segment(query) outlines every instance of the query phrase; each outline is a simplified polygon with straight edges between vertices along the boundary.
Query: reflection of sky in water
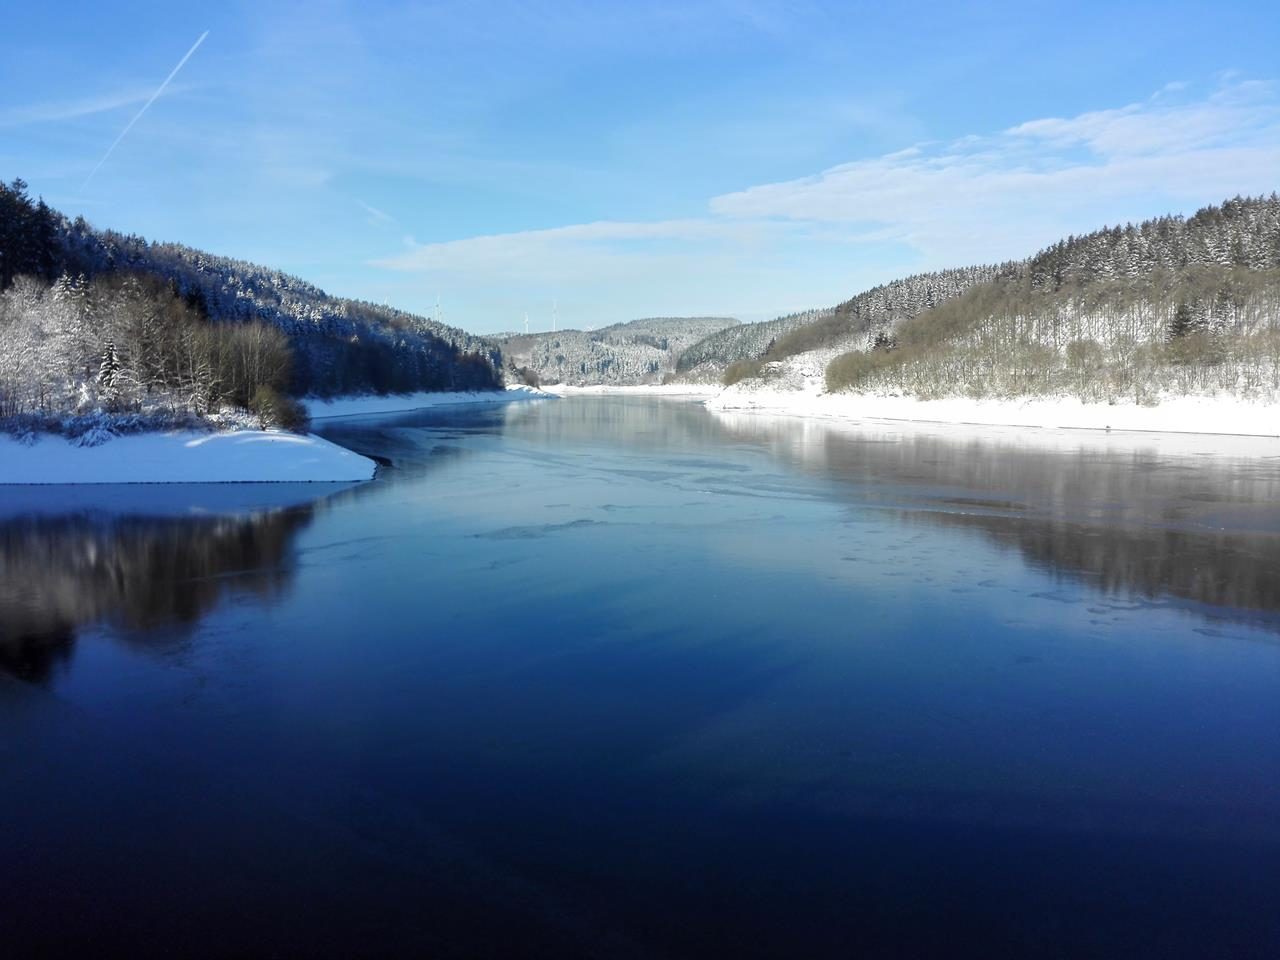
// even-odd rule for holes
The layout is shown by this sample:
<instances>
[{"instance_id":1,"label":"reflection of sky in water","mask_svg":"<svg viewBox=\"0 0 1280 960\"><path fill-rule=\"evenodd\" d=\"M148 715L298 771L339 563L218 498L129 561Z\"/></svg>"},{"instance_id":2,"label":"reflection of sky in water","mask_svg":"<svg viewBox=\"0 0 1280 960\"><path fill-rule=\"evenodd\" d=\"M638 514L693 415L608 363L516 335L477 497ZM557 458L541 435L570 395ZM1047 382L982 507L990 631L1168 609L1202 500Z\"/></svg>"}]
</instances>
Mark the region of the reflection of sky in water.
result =
<instances>
[{"instance_id":1,"label":"reflection of sky in water","mask_svg":"<svg viewBox=\"0 0 1280 960\"><path fill-rule=\"evenodd\" d=\"M854 433L794 421L712 417L693 404L580 399L336 424L326 434L391 463L378 481L304 508L201 521L53 518L45 528L0 523L4 583L46 584L43 603L82 637L42 686L0 686L0 703L30 740L0 757L16 786L0 804L27 840L0 842L0 853L60 893L28 915L81 895L56 876L107 890L100 907L151 924L167 902L235 900L265 939L339 953L371 928L404 943L481 952L504 930L552 954L849 954L849 943L937 951L958 935L1015 953L1051 942L1070 953L1118 950L1141 928L1157 953L1210 944L1242 955L1280 933L1264 904L1280 858L1280 649L1275 642L1277 464L1152 453L1149 441L974 438L880 426ZM177 842L192 870L141 905L105 883L116 853L159 878ZM287 920L296 901L342 904L301 932ZM210 912L168 922L175 935L225 927ZM81 825L100 820L81 784L119 819L105 834ZM64 935L103 933L91 916ZM144 642L157 633L181 633L181 644Z\"/></svg>"}]
</instances>

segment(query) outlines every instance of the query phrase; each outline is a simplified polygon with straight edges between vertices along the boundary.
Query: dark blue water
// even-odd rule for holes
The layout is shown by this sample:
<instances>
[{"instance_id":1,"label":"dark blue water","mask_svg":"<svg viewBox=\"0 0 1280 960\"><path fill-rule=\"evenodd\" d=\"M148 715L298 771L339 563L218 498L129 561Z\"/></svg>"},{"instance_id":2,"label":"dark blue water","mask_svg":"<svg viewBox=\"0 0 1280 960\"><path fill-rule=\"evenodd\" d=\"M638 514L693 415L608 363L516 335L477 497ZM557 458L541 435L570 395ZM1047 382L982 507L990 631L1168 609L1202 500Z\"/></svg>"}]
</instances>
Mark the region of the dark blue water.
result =
<instances>
[{"instance_id":1,"label":"dark blue water","mask_svg":"<svg viewBox=\"0 0 1280 960\"><path fill-rule=\"evenodd\" d=\"M874 428L839 431L795 421L719 417L679 401L575 399L391 419L332 422L328 435L387 462L374 484L340 491L244 491L245 509L197 489L32 503L0 488L0 649L0 938L5 956L955 956L1278 956L1280 939L1280 459L1205 458L1137 442Z\"/></svg>"}]
</instances>

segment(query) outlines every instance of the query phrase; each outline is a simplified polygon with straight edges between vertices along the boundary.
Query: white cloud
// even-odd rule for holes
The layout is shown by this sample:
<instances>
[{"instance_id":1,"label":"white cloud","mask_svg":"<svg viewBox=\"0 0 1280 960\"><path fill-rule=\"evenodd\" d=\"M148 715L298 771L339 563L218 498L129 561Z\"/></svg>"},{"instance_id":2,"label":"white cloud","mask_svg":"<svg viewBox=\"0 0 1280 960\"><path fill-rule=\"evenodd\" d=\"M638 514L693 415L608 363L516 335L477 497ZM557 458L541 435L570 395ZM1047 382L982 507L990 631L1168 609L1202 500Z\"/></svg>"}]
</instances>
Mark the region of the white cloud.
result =
<instances>
[{"instance_id":1,"label":"white cloud","mask_svg":"<svg viewBox=\"0 0 1280 960\"><path fill-rule=\"evenodd\" d=\"M143 103L151 96L151 90L134 89L83 99L42 103L19 107L11 107L0 111L0 128L20 126L24 125L65 121L121 109Z\"/></svg>"},{"instance_id":2,"label":"white cloud","mask_svg":"<svg viewBox=\"0 0 1280 960\"><path fill-rule=\"evenodd\" d=\"M433 295L439 288L463 317L480 318L477 329L515 329L523 311L530 310L536 324L547 320L537 312L558 298L562 325L586 327L647 315L729 313L750 319L765 319L779 303L788 304L786 286L798 287L777 262L790 225L750 224L698 219L651 222L601 222L419 245L374 264L419 278L405 293ZM838 280L829 290L806 285L799 309L831 298L847 284Z\"/></svg>"},{"instance_id":3,"label":"white cloud","mask_svg":"<svg viewBox=\"0 0 1280 960\"><path fill-rule=\"evenodd\" d=\"M1200 100L1176 99L1170 87L1145 102L1070 117L1031 120L994 135L969 137L837 166L811 177L759 186L712 199L711 210L720 217L754 220L762 218L877 226L915 247L931 262L939 258L988 259L1034 253L1018 244L1050 242L1059 232L1078 231L1244 193L1268 192L1280 185L1280 109L1270 85L1238 81Z\"/></svg>"},{"instance_id":4,"label":"white cloud","mask_svg":"<svg viewBox=\"0 0 1280 960\"><path fill-rule=\"evenodd\" d=\"M1168 95L1185 88L1169 84L1148 101L1114 109L1086 113L1071 119L1042 119L1021 124L1006 132L1011 137L1039 141L1049 147L1084 146L1100 157L1121 157L1156 153L1181 153L1241 142L1256 133L1275 135L1278 116L1277 108L1268 85L1255 82L1243 82L1222 88L1203 101L1189 103L1169 102Z\"/></svg>"},{"instance_id":5,"label":"white cloud","mask_svg":"<svg viewBox=\"0 0 1280 960\"><path fill-rule=\"evenodd\" d=\"M701 309L717 309L706 298L719 295L722 310L762 313L830 303L857 292L859 280L880 282L914 270L1024 257L1067 234L1218 202L1234 195L1264 193L1280 188L1280 104L1271 85L1230 79L1211 94L1195 97L1186 85L1170 84L1145 101L1068 117L1034 119L999 132L922 145L833 167L814 176L763 185L710 199L706 216L649 222L598 222L424 244L376 263L386 269L431 274L434 282L554 287L612 285L622 318L644 312L642 297L658 289L697 297Z\"/></svg>"},{"instance_id":6,"label":"white cloud","mask_svg":"<svg viewBox=\"0 0 1280 960\"><path fill-rule=\"evenodd\" d=\"M374 263L379 266L397 270L428 272L467 273L493 277L530 275L540 277L553 273L568 279L582 274L585 270L614 272L633 262L662 260L675 254L654 246L659 241L670 251L670 245L743 244L760 234L759 225L718 222L707 218L649 222L624 222L602 221L547 229L483 236L416 246L409 251Z\"/></svg>"}]
</instances>

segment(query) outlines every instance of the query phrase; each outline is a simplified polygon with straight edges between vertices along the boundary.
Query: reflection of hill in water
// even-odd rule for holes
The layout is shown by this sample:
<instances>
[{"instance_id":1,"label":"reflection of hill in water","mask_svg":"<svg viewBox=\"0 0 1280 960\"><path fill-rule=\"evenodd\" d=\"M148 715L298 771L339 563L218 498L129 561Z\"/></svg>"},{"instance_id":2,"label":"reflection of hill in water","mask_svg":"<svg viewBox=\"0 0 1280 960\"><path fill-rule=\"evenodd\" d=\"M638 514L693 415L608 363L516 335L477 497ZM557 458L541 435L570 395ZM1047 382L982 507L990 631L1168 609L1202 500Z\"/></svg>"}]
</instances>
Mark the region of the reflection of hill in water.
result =
<instances>
[{"instance_id":1,"label":"reflection of hill in water","mask_svg":"<svg viewBox=\"0 0 1280 960\"><path fill-rule=\"evenodd\" d=\"M576 399L514 404L457 415L438 408L375 424L346 426L347 438L330 437L403 466L407 475L462 453L449 440L450 433L500 432L559 457L572 445L621 443L627 453L672 457L696 455L710 465L731 444L763 447L780 460L845 487L852 501L902 509L905 515L939 525L973 530L1004 546L1018 548L1029 564L1122 595L1180 598L1215 607L1280 614L1280 459L1201 454L1233 443L1226 439L1112 434L899 424L836 425L813 420L707 412L700 404L632 398Z\"/></svg>"},{"instance_id":2,"label":"reflection of hill in water","mask_svg":"<svg viewBox=\"0 0 1280 960\"><path fill-rule=\"evenodd\" d=\"M620 443L626 453L672 457L695 454L711 467L728 445L743 444L766 449L778 459L845 488L851 502L901 509L907 516L934 524L973 530L1002 545L1017 548L1028 563L1114 593L1150 598L1173 597L1228 610L1280 614L1280 459L1199 454L1234 443L1231 439L1128 435L899 424L837 425L820 421L741 414L708 414L700 404L628 398L586 398L510 405L458 415L439 409L369 425L352 424L325 431L330 437L408 468L405 475L459 452L449 434L503 433L553 457L572 455L568 445Z\"/></svg>"},{"instance_id":3,"label":"reflection of hill in water","mask_svg":"<svg viewBox=\"0 0 1280 960\"><path fill-rule=\"evenodd\" d=\"M616 438L629 451L663 451L696 446L703 452L733 437L696 402L653 401L646 398L590 397L519 402L485 407L429 408L401 415L321 422L318 431L326 438L357 450L367 456L377 456L394 463L397 468L424 464L432 454L457 451L447 446L454 436L494 433L548 447L554 454L570 443L607 443Z\"/></svg>"},{"instance_id":4,"label":"reflection of hill in water","mask_svg":"<svg viewBox=\"0 0 1280 960\"><path fill-rule=\"evenodd\" d=\"M1137 596L1148 598L1176 597L1211 606L1263 613L1280 613L1280 536L1219 533L1193 533L1178 529L1094 527L1026 519L939 513L930 515L932 521L981 531L998 543L1018 548L1029 563L1052 573L1079 578L1111 594ZM1280 629L1280 620L1267 619L1275 629Z\"/></svg>"},{"instance_id":5,"label":"reflection of hill in water","mask_svg":"<svg viewBox=\"0 0 1280 960\"><path fill-rule=\"evenodd\" d=\"M623 440L628 451L653 451L666 454L693 449L704 455L714 455L718 446L734 438L696 401L665 400L657 402L643 398L571 398L537 405L513 405L507 409L504 425L508 434L553 446L571 442L606 443L612 438Z\"/></svg>"},{"instance_id":6,"label":"reflection of hill in water","mask_svg":"<svg viewBox=\"0 0 1280 960\"><path fill-rule=\"evenodd\" d=\"M981 437L941 428L871 424L854 427L765 417L717 416L721 426L738 439L766 445L782 458L857 487L856 500L903 508L907 516L946 526L976 530L999 544L1018 548L1029 564L1082 580L1111 593L1153 598L1175 597L1217 607L1280 614L1280 461L1273 458L1209 457L1167 451L1203 441L1051 432L988 431Z\"/></svg>"},{"instance_id":7,"label":"reflection of hill in water","mask_svg":"<svg viewBox=\"0 0 1280 960\"><path fill-rule=\"evenodd\" d=\"M226 597L238 593L270 598L286 591L292 579L291 546L294 538L313 518L311 506L236 517L153 518L92 513L47 517L20 517L0 522L0 669L30 680L44 680L57 663L71 655L78 629L102 622L117 624L135 633L188 628Z\"/></svg>"}]
</instances>

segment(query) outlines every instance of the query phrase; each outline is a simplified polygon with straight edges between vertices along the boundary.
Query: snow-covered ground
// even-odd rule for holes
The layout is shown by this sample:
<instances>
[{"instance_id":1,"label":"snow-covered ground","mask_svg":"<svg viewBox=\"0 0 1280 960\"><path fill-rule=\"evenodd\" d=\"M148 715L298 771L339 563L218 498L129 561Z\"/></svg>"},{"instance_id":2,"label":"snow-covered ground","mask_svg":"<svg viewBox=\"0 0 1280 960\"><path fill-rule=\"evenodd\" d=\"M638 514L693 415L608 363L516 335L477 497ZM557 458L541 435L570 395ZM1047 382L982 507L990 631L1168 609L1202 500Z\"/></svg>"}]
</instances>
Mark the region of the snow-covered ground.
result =
<instances>
[{"instance_id":1,"label":"snow-covered ground","mask_svg":"<svg viewBox=\"0 0 1280 960\"><path fill-rule=\"evenodd\" d=\"M563 384L546 385L541 389L556 396L594 395L642 396L693 397L713 397L719 394L724 388L718 384L679 383L675 384L629 385L603 385L575 386Z\"/></svg>"},{"instance_id":2,"label":"snow-covered ground","mask_svg":"<svg viewBox=\"0 0 1280 960\"><path fill-rule=\"evenodd\" d=\"M505 390L466 392L424 392L404 394L351 396L328 399L310 398L304 401L309 416L313 420L407 412L425 408L466 404L497 403L550 398L553 394L529 386L508 386Z\"/></svg>"},{"instance_id":3,"label":"snow-covered ground","mask_svg":"<svg viewBox=\"0 0 1280 960\"><path fill-rule=\"evenodd\" d=\"M305 436L283 432L243 430L205 433L185 431L126 435L95 446L79 446L58 435L42 435L31 445L0 435L0 484L222 483L227 482L336 482L369 480L375 472L375 462L314 435Z\"/></svg>"},{"instance_id":4,"label":"snow-covered ground","mask_svg":"<svg viewBox=\"0 0 1280 960\"><path fill-rule=\"evenodd\" d=\"M954 398L922 400L911 397L850 393L829 394L816 390L727 389L705 404L714 411L753 412L839 420L880 420L1054 428L1244 435L1271 438L1280 437L1280 404L1257 404L1231 397L1171 397L1152 407L1129 403L1087 403L1071 398L1035 398L1012 400Z\"/></svg>"}]
</instances>

